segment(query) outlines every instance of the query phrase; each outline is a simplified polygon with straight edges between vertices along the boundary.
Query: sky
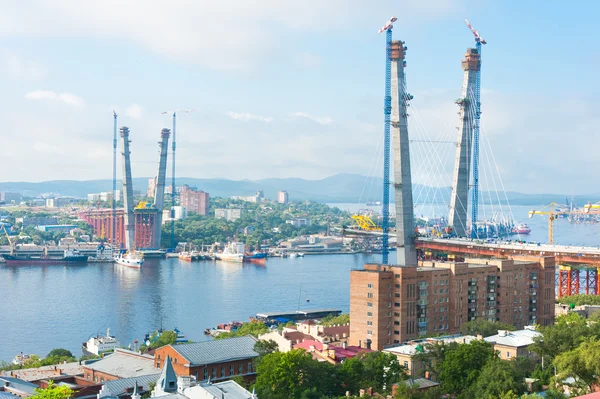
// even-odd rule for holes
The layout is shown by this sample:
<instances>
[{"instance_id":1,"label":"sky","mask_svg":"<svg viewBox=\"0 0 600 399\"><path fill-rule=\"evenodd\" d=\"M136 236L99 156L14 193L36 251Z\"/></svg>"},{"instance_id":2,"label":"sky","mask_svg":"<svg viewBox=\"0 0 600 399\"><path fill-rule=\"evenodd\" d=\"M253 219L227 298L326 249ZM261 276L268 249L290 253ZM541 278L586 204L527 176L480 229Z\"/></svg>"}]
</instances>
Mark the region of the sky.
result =
<instances>
[{"instance_id":1,"label":"sky","mask_svg":"<svg viewBox=\"0 0 600 399\"><path fill-rule=\"evenodd\" d=\"M393 37L407 42L407 90L414 96L409 121L414 181L426 184L450 186L454 156L453 143L424 143L433 139L456 140L457 106L462 81L461 58L474 41L463 20L467 17L487 41L482 57L482 173L489 173L488 185L526 193L599 193L600 89L596 72L600 66L598 2L531 1L407 0L403 1L311 0L296 2L277 0L232 0L225 2L198 0L149 1L145 0L25 0L4 2L0 20L0 117L3 122L0 181L90 180L112 177L113 109L119 114L118 124L130 127L133 176L148 177L156 174L160 130L171 125L172 110L194 110L177 114L177 175L183 177L245 179L288 177L318 179L342 172L379 176L383 133L384 37L376 32L393 14L398 17Z\"/></svg>"}]
</instances>

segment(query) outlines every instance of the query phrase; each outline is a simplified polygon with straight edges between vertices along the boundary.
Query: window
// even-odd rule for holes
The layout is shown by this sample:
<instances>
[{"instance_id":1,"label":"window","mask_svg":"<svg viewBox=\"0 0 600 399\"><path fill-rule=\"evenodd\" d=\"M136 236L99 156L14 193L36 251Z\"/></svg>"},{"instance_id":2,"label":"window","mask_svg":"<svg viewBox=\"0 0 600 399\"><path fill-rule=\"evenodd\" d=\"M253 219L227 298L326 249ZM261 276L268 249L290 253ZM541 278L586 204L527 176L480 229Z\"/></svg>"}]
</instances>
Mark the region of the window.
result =
<instances>
[{"instance_id":1,"label":"window","mask_svg":"<svg viewBox=\"0 0 600 399\"><path fill-rule=\"evenodd\" d=\"M373 305L372 302L367 302L367 306L370 307L374 306Z\"/></svg>"},{"instance_id":2,"label":"window","mask_svg":"<svg viewBox=\"0 0 600 399\"><path fill-rule=\"evenodd\" d=\"M234 365L230 365L229 374L231 376L235 374L235 369Z\"/></svg>"},{"instance_id":3,"label":"window","mask_svg":"<svg viewBox=\"0 0 600 399\"><path fill-rule=\"evenodd\" d=\"M209 376L208 375L208 368L205 367L204 369L203 376L203 380L208 380Z\"/></svg>"},{"instance_id":4,"label":"window","mask_svg":"<svg viewBox=\"0 0 600 399\"><path fill-rule=\"evenodd\" d=\"M221 377L224 377L225 375L225 366L222 366L221 369Z\"/></svg>"},{"instance_id":5,"label":"window","mask_svg":"<svg viewBox=\"0 0 600 399\"><path fill-rule=\"evenodd\" d=\"M370 282L368 285L368 288L372 288L372 284Z\"/></svg>"},{"instance_id":6,"label":"window","mask_svg":"<svg viewBox=\"0 0 600 399\"><path fill-rule=\"evenodd\" d=\"M94 378L95 383L96 382L98 382L98 378L96 375Z\"/></svg>"},{"instance_id":7,"label":"window","mask_svg":"<svg viewBox=\"0 0 600 399\"><path fill-rule=\"evenodd\" d=\"M252 372L252 362L248 362L247 365L247 372L250 373Z\"/></svg>"},{"instance_id":8,"label":"window","mask_svg":"<svg viewBox=\"0 0 600 399\"><path fill-rule=\"evenodd\" d=\"M395 278L400 278L400 274L395 274Z\"/></svg>"},{"instance_id":9,"label":"window","mask_svg":"<svg viewBox=\"0 0 600 399\"><path fill-rule=\"evenodd\" d=\"M370 317L372 317L372 312L367 312L367 316Z\"/></svg>"},{"instance_id":10,"label":"window","mask_svg":"<svg viewBox=\"0 0 600 399\"><path fill-rule=\"evenodd\" d=\"M240 375L244 374L243 371L243 364L239 364L238 367L238 374Z\"/></svg>"},{"instance_id":11,"label":"window","mask_svg":"<svg viewBox=\"0 0 600 399\"><path fill-rule=\"evenodd\" d=\"M178 360L177 362L177 358L174 358L174 363L177 364Z\"/></svg>"},{"instance_id":12,"label":"window","mask_svg":"<svg viewBox=\"0 0 600 399\"><path fill-rule=\"evenodd\" d=\"M394 316L397 317L401 316L400 315L400 313L398 312L394 312Z\"/></svg>"},{"instance_id":13,"label":"window","mask_svg":"<svg viewBox=\"0 0 600 399\"><path fill-rule=\"evenodd\" d=\"M211 376L214 380L217 377L216 370L215 366L214 368L213 366L211 372Z\"/></svg>"},{"instance_id":14,"label":"window","mask_svg":"<svg viewBox=\"0 0 600 399\"><path fill-rule=\"evenodd\" d=\"M507 353L506 357L509 358L511 357L511 354L508 350Z\"/></svg>"},{"instance_id":15,"label":"window","mask_svg":"<svg viewBox=\"0 0 600 399\"><path fill-rule=\"evenodd\" d=\"M87 377L88 378L86 379L91 380L91 376L88 372Z\"/></svg>"},{"instance_id":16,"label":"window","mask_svg":"<svg viewBox=\"0 0 600 399\"><path fill-rule=\"evenodd\" d=\"M394 321L394 325L400 325L400 322L398 321Z\"/></svg>"},{"instance_id":17,"label":"window","mask_svg":"<svg viewBox=\"0 0 600 399\"><path fill-rule=\"evenodd\" d=\"M367 321L367 325L370 326L372 326L372 321Z\"/></svg>"},{"instance_id":18,"label":"window","mask_svg":"<svg viewBox=\"0 0 600 399\"><path fill-rule=\"evenodd\" d=\"M156 363L156 368L160 369L161 367L161 363L159 362Z\"/></svg>"},{"instance_id":19,"label":"window","mask_svg":"<svg viewBox=\"0 0 600 399\"><path fill-rule=\"evenodd\" d=\"M400 298L400 294L398 293L396 293L394 294L396 298Z\"/></svg>"},{"instance_id":20,"label":"window","mask_svg":"<svg viewBox=\"0 0 600 399\"><path fill-rule=\"evenodd\" d=\"M394 330L394 334L397 335L401 334L400 333L398 330Z\"/></svg>"},{"instance_id":21,"label":"window","mask_svg":"<svg viewBox=\"0 0 600 399\"><path fill-rule=\"evenodd\" d=\"M169 388L175 388L175 381L169 381Z\"/></svg>"},{"instance_id":22,"label":"window","mask_svg":"<svg viewBox=\"0 0 600 399\"><path fill-rule=\"evenodd\" d=\"M404 368L407 369L408 369L408 361L404 361Z\"/></svg>"},{"instance_id":23,"label":"window","mask_svg":"<svg viewBox=\"0 0 600 399\"><path fill-rule=\"evenodd\" d=\"M394 306L399 307L400 305L400 303L396 302L394 305Z\"/></svg>"},{"instance_id":24,"label":"window","mask_svg":"<svg viewBox=\"0 0 600 399\"><path fill-rule=\"evenodd\" d=\"M373 294L369 292L368 295L367 293L368 298L373 298Z\"/></svg>"},{"instance_id":25,"label":"window","mask_svg":"<svg viewBox=\"0 0 600 399\"><path fill-rule=\"evenodd\" d=\"M104 377L101 377L100 381L103 382L104 382Z\"/></svg>"},{"instance_id":26,"label":"window","mask_svg":"<svg viewBox=\"0 0 600 399\"><path fill-rule=\"evenodd\" d=\"M159 353L157 356L158 361L159 360L161 360L161 356Z\"/></svg>"},{"instance_id":27,"label":"window","mask_svg":"<svg viewBox=\"0 0 600 399\"><path fill-rule=\"evenodd\" d=\"M400 288L400 284L395 284L395 288Z\"/></svg>"}]
</instances>

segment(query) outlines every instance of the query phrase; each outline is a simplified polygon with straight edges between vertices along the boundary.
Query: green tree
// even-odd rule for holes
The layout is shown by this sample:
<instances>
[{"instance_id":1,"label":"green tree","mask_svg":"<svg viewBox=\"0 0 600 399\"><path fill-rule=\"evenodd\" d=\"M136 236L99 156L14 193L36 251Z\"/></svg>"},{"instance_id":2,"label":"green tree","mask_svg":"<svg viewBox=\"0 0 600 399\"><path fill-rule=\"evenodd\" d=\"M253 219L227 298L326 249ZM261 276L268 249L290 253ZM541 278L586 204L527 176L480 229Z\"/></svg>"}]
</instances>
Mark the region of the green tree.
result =
<instances>
[{"instance_id":1,"label":"green tree","mask_svg":"<svg viewBox=\"0 0 600 399\"><path fill-rule=\"evenodd\" d=\"M220 339L236 337L251 335L255 337L269 332L269 328L263 323L254 321L254 322L245 323L234 331L221 333L214 338L216 339Z\"/></svg>"},{"instance_id":2,"label":"green tree","mask_svg":"<svg viewBox=\"0 0 600 399\"><path fill-rule=\"evenodd\" d=\"M30 398L37 399L66 399L71 398L73 394L73 390L66 386L60 385L55 385L54 381L50 380L48 385L46 389L36 388L34 390L34 395L30 396Z\"/></svg>"},{"instance_id":3,"label":"green tree","mask_svg":"<svg viewBox=\"0 0 600 399\"><path fill-rule=\"evenodd\" d=\"M576 313L571 312L565 315L558 316L554 325L545 326L541 330L542 336L534 338L534 342L529 348L540 356L544 356L546 361L550 362L559 354L570 351L578 347L581 342L587 337L595 333L598 327L598 324L592 327L588 326L586 319Z\"/></svg>"},{"instance_id":4,"label":"green tree","mask_svg":"<svg viewBox=\"0 0 600 399\"><path fill-rule=\"evenodd\" d=\"M262 358L266 355L279 351L278 345L275 341L271 340L260 340L255 343L254 347L254 351L260 354L256 360L257 365Z\"/></svg>"},{"instance_id":5,"label":"green tree","mask_svg":"<svg viewBox=\"0 0 600 399\"><path fill-rule=\"evenodd\" d=\"M46 357L43 362L48 365L61 363L66 362L72 362L76 360L73 354L68 350L61 348L51 350Z\"/></svg>"},{"instance_id":6,"label":"green tree","mask_svg":"<svg viewBox=\"0 0 600 399\"><path fill-rule=\"evenodd\" d=\"M592 338L588 338L575 349L560 354L554 359L553 363L556 367L558 373L556 377L556 381L562 381L570 377L575 379L577 385L582 386L584 383L591 392L594 384L597 384L600 373L600 341L595 337Z\"/></svg>"},{"instance_id":7,"label":"green tree","mask_svg":"<svg viewBox=\"0 0 600 399\"><path fill-rule=\"evenodd\" d=\"M444 392L452 394L459 394L468 389L476 382L480 375L481 371L488 361L496 357L491 344L484 341L474 340L467 344L458 345L445 353L445 357L440 367L440 377L442 389Z\"/></svg>"},{"instance_id":8,"label":"green tree","mask_svg":"<svg viewBox=\"0 0 600 399\"><path fill-rule=\"evenodd\" d=\"M425 365L423 372L429 371L431 376L434 380L439 380L441 369L446 353L456 348L460 344L453 342L447 344L442 341L438 342L424 345L421 348L417 347L417 349L421 349L415 356L414 361L421 362Z\"/></svg>"},{"instance_id":9,"label":"green tree","mask_svg":"<svg viewBox=\"0 0 600 399\"><path fill-rule=\"evenodd\" d=\"M177 332L170 330L159 332L155 332L149 337L150 343L149 347L145 343L139 346L142 353L149 349L156 349L168 345L172 345L176 343L177 337Z\"/></svg>"},{"instance_id":10,"label":"green tree","mask_svg":"<svg viewBox=\"0 0 600 399\"><path fill-rule=\"evenodd\" d=\"M473 336L481 335L485 338L497 334L499 330L506 330L513 331L515 330L514 326L498 322L489 321L481 318L479 318L472 321L463 324L460 328L461 333L467 335L475 335Z\"/></svg>"},{"instance_id":11,"label":"green tree","mask_svg":"<svg viewBox=\"0 0 600 399\"><path fill-rule=\"evenodd\" d=\"M349 314L342 314L338 316L336 316L330 315L322 319L321 318L320 324L326 327L329 327L335 325L345 325L350 323L350 318Z\"/></svg>"},{"instance_id":12,"label":"green tree","mask_svg":"<svg viewBox=\"0 0 600 399\"><path fill-rule=\"evenodd\" d=\"M485 399L495 399L510 394L514 395L516 398L526 390L523 378L517 367L514 367L515 361L505 361L498 358L492 358L484 365L476 382L470 389L473 393L473 397Z\"/></svg>"}]
</instances>

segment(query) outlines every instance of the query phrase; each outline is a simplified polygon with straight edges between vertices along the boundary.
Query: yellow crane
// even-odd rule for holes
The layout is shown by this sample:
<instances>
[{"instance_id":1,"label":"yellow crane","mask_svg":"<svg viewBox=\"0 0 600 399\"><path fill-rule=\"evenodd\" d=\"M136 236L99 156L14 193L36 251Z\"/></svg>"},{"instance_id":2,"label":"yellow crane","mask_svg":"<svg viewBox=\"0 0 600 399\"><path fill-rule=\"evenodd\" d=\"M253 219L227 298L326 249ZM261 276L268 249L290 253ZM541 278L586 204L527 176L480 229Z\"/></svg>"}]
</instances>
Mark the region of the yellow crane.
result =
<instances>
[{"instance_id":1,"label":"yellow crane","mask_svg":"<svg viewBox=\"0 0 600 399\"><path fill-rule=\"evenodd\" d=\"M10 247L10 255L14 255L14 247L15 243L11 240L10 236L8 233L4 224L2 224L2 229L3 229L9 243Z\"/></svg>"},{"instance_id":2,"label":"yellow crane","mask_svg":"<svg viewBox=\"0 0 600 399\"><path fill-rule=\"evenodd\" d=\"M369 216L365 215L360 215L356 214L358 215L353 215L352 218L357 224L361 230L374 231L381 231L382 229L375 224Z\"/></svg>"},{"instance_id":3,"label":"yellow crane","mask_svg":"<svg viewBox=\"0 0 600 399\"><path fill-rule=\"evenodd\" d=\"M528 212L529 218L531 218L535 215L548 215L548 243L552 245L554 240L554 232L553 225L554 221L561 215L570 215L588 213L600 213L600 204L589 204L585 205L583 211L579 210L557 210L553 209L559 204L554 203L548 204L549 210L533 210ZM599 211L592 210L597 208Z\"/></svg>"}]
</instances>

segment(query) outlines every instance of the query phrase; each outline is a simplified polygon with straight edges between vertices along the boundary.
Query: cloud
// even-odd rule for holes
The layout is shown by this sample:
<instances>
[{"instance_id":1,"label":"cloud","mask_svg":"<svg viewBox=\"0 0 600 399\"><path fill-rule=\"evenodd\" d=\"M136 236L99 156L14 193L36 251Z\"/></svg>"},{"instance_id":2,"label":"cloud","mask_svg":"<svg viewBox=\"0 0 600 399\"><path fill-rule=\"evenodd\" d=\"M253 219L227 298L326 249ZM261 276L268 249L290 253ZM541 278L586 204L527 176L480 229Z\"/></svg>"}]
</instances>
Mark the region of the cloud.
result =
<instances>
[{"instance_id":1,"label":"cloud","mask_svg":"<svg viewBox=\"0 0 600 399\"><path fill-rule=\"evenodd\" d=\"M44 67L37 63L32 61L23 59L13 52L7 49L0 51L0 63L2 72L12 78L22 79L39 80L44 78L46 74Z\"/></svg>"},{"instance_id":2,"label":"cloud","mask_svg":"<svg viewBox=\"0 0 600 399\"><path fill-rule=\"evenodd\" d=\"M271 117L267 117L256 115L249 113L239 113L231 112L231 111L226 114L231 118L235 120L237 120L245 122L256 120L257 121L266 122L268 123L273 121L274 119Z\"/></svg>"},{"instance_id":3,"label":"cloud","mask_svg":"<svg viewBox=\"0 0 600 399\"><path fill-rule=\"evenodd\" d=\"M25 99L32 100L40 100L59 101L71 106L78 108L82 108L85 106L85 102L82 98L75 95L71 93L58 93L51 91L39 90L26 93Z\"/></svg>"},{"instance_id":4,"label":"cloud","mask_svg":"<svg viewBox=\"0 0 600 399\"><path fill-rule=\"evenodd\" d=\"M290 116L295 119L300 118L302 118L310 120L321 125L329 125L333 123L333 119L332 118L328 116L322 117L316 117L304 112L295 112L297 113L292 113Z\"/></svg>"},{"instance_id":5,"label":"cloud","mask_svg":"<svg viewBox=\"0 0 600 399\"><path fill-rule=\"evenodd\" d=\"M0 35L19 35L51 37L102 37L117 40L124 40L144 47L157 54L186 61L221 70L242 70L251 69L283 53L292 56L298 51L294 46L290 46L288 33L312 31L327 33L338 30L342 34L356 29L371 33L386 19L391 9L398 7L390 0L370 4L357 0L307 0L300 2L289 2L278 0L231 0L224 2L205 0L172 0L168 2L140 0L105 0L101 2L87 2L79 0L22 0L4 5L0 21ZM410 17L401 17L399 22L408 27L449 14L460 15L465 7L451 0L432 0L425 3L419 0L408 0L403 3L403 14ZM310 66L317 62L316 58L304 59Z\"/></svg>"},{"instance_id":6,"label":"cloud","mask_svg":"<svg viewBox=\"0 0 600 399\"><path fill-rule=\"evenodd\" d=\"M141 119L142 115L142 110L140 106L134 103L130 105L130 106L126 108L126 115L132 118L137 119Z\"/></svg>"}]
</instances>

